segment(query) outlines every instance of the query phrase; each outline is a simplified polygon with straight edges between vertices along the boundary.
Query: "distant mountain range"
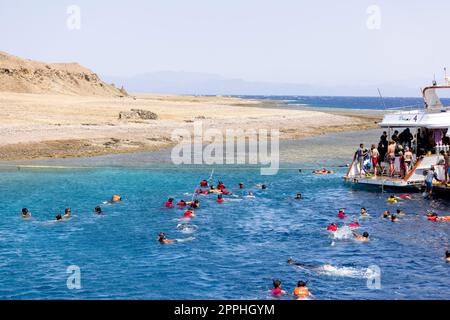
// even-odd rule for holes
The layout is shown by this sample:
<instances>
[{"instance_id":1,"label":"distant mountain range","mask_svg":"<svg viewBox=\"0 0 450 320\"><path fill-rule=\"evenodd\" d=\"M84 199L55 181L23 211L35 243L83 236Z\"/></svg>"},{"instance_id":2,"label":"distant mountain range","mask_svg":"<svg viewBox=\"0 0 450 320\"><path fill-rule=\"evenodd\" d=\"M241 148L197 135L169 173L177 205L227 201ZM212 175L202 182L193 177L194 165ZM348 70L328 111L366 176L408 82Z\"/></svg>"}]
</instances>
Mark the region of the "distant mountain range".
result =
<instances>
[{"instance_id":1,"label":"distant mountain range","mask_svg":"<svg viewBox=\"0 0 450 320\"><path fill-rule=\"evenodd\" d=\"M337 96L378 96L378 86L384 96L410 96L415 97L419 96L419 88L407 87L389 84L371 85L357 85L319 86L307 84L283 83L252 81L248 81L237 78L227 78L216 74L208 73L165 71L155 72L145 73L129 77L113 76L104 75L102 78L109 83L114 83L117 88L123 85L128 92L140 92L174 94L213 95L305 95L312 96L316 95Z\"/></svg>"}]
</instances>

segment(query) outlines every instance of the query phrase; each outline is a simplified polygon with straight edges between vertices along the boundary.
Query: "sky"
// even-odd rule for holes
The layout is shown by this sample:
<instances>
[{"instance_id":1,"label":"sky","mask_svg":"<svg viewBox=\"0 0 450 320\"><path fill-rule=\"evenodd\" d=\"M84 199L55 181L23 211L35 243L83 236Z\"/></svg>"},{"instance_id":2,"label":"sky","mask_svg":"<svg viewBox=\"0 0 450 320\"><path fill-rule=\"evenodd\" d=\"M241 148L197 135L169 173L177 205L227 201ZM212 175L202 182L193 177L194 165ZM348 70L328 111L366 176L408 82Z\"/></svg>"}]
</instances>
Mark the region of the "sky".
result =
<instances>
[{"instance_id":1,"label":"sky","mask_svg":"<svg viewBox=\"0 0 450 320\"><path fill-rule=\"evenodd\" d=\"M212 73L226 78L257 82L286 83L339 87L348 92L361 86L401 87L418 88L431 81L435 73L437 79L443 78L443 67L450 67L450 43L447 31L450 23L450 0L392 0L384 1L370 0L314 1L292 0L151 0L103 1L73 0L69 1L39 0L0 0L0 50L22 57L49 62L78 62L102 75L115 76L130 76L150 72L166 71ZM73 27L73 11L67 13L71 4L80 9L79 29Z\"/></svg>"}]
</instances>

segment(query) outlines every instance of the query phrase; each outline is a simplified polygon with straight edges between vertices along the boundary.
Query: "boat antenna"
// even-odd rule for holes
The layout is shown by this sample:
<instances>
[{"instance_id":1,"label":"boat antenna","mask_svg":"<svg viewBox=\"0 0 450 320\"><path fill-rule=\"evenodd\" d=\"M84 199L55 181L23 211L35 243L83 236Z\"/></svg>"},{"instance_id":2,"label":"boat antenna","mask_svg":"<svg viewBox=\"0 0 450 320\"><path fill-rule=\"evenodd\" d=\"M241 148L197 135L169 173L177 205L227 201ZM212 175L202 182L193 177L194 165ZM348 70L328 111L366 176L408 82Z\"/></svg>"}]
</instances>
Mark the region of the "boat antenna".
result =
<instances>
[{"instance_id":1,"label":"boat antenna","mask_svg":"<svg viewBox=\"0 0 450 320\"><path fill-rule=\"evenodd\" d=\"M380 98L385 110L386 110L386 105L384 101L384 99L379 88L377 88L379 96L380 96Z\"/></svg>"}]
</instances>

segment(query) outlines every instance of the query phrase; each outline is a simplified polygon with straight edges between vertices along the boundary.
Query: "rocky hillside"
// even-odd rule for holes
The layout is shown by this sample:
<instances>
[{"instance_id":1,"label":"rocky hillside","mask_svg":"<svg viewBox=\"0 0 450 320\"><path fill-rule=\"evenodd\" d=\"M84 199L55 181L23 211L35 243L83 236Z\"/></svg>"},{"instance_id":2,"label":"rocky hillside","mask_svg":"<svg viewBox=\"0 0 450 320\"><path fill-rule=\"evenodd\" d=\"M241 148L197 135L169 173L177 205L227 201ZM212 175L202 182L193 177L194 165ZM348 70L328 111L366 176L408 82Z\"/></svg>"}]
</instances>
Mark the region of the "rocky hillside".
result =
<instances>
[{"instance_id":1,"label":"rocky hillside","mask_svg":"<svg viewBox=\"0 0 450 320\"><path fill-rule=\"evenodd\" d=\"M24 93L41 93L79 95L87 96L91 95L102 96L126 96L127 94L123 88L119 89L102 81L94 72L76 63L45 63L19 58L0 51L0 91Z\"/></svg>"}]
</instances>

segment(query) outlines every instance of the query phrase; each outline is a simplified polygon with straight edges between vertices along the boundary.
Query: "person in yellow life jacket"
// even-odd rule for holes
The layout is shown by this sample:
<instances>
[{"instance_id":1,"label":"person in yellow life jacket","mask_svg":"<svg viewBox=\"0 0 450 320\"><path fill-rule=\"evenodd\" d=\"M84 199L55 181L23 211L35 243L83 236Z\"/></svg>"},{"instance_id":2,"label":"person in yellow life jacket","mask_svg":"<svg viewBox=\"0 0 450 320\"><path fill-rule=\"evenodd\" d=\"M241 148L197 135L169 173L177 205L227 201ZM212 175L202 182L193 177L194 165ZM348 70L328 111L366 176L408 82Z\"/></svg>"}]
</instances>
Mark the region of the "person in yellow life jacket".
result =
<instances>
[{"instance_id":1,"label":"person in yellow life jacket","mask_svg":"<svg viewBox=\"0 0 450 320\"><path fill-rule=\"evenodd\" d=\"M123 198L119 195L113 195L111 199L111 203L116 203L121 201L122 199Z\"/></svg>"},{"instance_id":2,"label":"person in yellow life jacket","mask_svg":"<svg viewBox=\"0 0 450 320\"><path fill-rule=\"evenodd\" d=\"M310 297L310 293L308 288L307 287L305 282L300 280L297 284L297 287L294 288L293 294L295 299L297 300L301 300L306 299Z\"/></svg>"}]
</instances>

